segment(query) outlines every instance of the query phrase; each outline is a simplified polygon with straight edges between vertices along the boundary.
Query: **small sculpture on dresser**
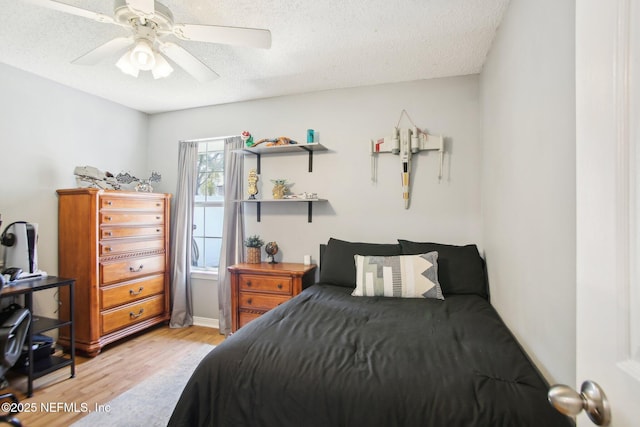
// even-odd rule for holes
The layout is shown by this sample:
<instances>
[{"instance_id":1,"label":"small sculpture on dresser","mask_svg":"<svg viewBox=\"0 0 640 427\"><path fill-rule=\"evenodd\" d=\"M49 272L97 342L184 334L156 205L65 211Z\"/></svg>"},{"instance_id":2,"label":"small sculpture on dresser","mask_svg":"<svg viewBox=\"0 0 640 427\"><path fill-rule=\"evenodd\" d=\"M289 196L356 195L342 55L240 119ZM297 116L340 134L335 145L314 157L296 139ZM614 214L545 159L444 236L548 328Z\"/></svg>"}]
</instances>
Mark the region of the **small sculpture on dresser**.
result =
<instances>
[{"instance_id":1,"label":"small sculpture on dresser","mask_svg":"<svg viewBox=\"0 0 640 427\"><path fill-rule=\"evenodd\" d=\"M275 264L278 262L274 260L274 256L279 252L279 248L276 242L272 241L273 242L268 242L265 247L265 251L271 258L272 259L268 262L271 264Z\"/></svg>"},{"instance_id":2,"label":"small sculpture on dresser","mask_svg":"<svg viewBox=\"0 0 640 427\"><path fill-rule=\"evenodd\" d=\"M121 173L116 176L116 180L120 183L126 184L130 184L134 182L137 182L135 189L138 192L153 192L153 188L150 183L153 182L161 182L161 175L157 172L153 171L148 179L141 179L131 175L128 172L124 174Z\"/></svg>"}]
</instances>

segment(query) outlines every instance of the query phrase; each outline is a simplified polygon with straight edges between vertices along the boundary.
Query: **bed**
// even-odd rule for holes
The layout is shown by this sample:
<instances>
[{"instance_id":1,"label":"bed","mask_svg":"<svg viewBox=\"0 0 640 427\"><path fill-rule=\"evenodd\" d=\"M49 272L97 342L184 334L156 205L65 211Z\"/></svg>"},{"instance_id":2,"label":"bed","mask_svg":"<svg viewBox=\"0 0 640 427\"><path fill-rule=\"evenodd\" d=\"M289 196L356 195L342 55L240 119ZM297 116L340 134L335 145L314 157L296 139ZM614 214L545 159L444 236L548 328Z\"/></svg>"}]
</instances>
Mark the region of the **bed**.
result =
<instances>
[{"instance_id":1,"label":"bed","mask_svg":"<svg viewBox=\"0 0 640 427\"><path fill-rule=\"evenodd\" d=\"M331 238L323 248L318 282L295 297L241 328L204 358L187 383L169 421L169 426L459 426L574 426L571 419L555 411L547 401L548 385L490 304L484 264L475 245L458 246L400 240L395 244L354 243ZM407 294L406 286L421 295Z\"/></svg>"}]
</instances>

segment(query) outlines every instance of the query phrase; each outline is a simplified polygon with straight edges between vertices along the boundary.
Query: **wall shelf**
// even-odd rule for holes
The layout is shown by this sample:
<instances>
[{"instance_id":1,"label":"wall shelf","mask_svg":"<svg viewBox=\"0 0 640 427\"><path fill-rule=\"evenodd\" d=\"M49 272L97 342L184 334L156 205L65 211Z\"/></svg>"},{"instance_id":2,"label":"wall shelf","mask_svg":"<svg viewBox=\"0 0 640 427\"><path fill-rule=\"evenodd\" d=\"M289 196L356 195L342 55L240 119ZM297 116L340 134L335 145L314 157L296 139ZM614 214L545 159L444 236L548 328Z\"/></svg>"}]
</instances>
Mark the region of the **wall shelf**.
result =
<instances>
[{"instance_id":1,"label":"wall shelf","mask_svg":"<svg viewBox=\"0 0 640 427\"><path fill-rule=\"evenodd\" d=\"M261 218L261 203L295 203L306 202L308 207L308 222L311 223L312 221L312 207L313 203L318 202L327 202L327 199L312 199L294 198L289 199L250 199L240 200L240 202L249 203L255 203L256 205L257 222L260 222Z\"/></svg>"},{"instance_id":2,"label":"wall shelf","mask_svg":"<svg viewBox=\"0 0 640 427\"><path fill-rule=\"evenodd\" d=\"M266 155L299 152L308 152L309 164L308 172L313 172L313 152L318 151L327 151L326 147L319 143L301 143L297 144L280 145L272 146L260 145L252 147L246 147L238 151L255 155L257 156L257 167L256 173L261 174L261 157L264 153Z\"/></svg>"}]
</instances>

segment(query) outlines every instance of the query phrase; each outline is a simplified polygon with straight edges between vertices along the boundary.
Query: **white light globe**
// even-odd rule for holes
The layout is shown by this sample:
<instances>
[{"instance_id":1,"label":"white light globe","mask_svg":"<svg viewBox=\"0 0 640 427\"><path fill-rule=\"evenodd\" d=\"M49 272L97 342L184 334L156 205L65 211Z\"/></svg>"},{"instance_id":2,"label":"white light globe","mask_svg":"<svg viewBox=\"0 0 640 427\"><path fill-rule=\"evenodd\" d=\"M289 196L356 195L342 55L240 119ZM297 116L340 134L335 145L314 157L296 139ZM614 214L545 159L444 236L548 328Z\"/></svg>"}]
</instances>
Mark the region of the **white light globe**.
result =
<instances>
[{"instance_id":1,"label":"white light globe","mask_svg":"<svg viewBox=\"0 0 640 427\"><path fill-rule=\"evenodd\" d=\"M143 70L149 70L153 69L156 61L154 53L149 42L144 39L139 39L131 52L130 57L131 61L138 69Z\"/></svg>"}]
</instances>

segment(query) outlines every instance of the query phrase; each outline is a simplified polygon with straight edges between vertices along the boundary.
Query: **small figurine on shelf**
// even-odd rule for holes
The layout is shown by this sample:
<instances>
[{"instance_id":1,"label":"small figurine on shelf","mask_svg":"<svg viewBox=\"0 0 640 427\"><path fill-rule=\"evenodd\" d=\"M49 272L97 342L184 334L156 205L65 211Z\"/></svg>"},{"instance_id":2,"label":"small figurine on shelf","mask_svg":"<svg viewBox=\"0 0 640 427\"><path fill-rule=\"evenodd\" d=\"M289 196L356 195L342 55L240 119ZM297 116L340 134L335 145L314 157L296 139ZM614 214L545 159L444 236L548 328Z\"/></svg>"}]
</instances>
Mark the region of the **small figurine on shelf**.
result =
<instances>
[{"instance_id":1,"label":"small figurine on shelf","mask_svg":"<svg viewBox=\"0 0 640 427\"><path fill-rule=\"evenodd\" d=\"M288 186L293 184L287 183L287 179L274 179L276 180L271 180L274 185L272 192L273 198L276 199L283 199L285 195L288 191Z\"/></svg>"},{"instance_id":2,"label":"small figurine on shelf","mask_svg":"<svg viewBox=\"0 0 640 427\"><path fill-rule=\"evenodd\" d=\"M281 136L276 138L264 138L259 140L251 145L259 145L265 143L265 146L270 147L274 146L289 145L293 145L298 144L297 141L291 139L285 136Z\"/></svg>"},{"instance_id":3,"label":"small figurine on shelf","mask_svg":"<svg viewBox=\"0 0 640 427\"><path fill-rule=\"evenodd\" d=\"M249 171L248 182L248 189L249 199L253 200L257 197L255 197L258 192L257 183L259 180L259 178L256 172L256 169L252 169Z\"/></svg>"},{"instance_id":4,"label":"small figurine on shelf","mask_svg":"<svg viewBox=\"0 0 640 427\"><path fill-rule=\"evenodd\" d=\"M274 260L274 256L278 253L279 249L278 244L274 241L271 242L268 242L265 247L265 252L271 257L271 261L268 262L271 264L275 264L278 262Z\"/></svg>"},{"instance_id":5,"label":"small figurine on shelf","mask_svg":"<svg viewBox=\"0 0 640 427\"><path fill-rule=\"evenodd\" d=\"M245 142L246 147L251 147L255 144L254 143L253 137L250 132L246 131L243 131L241 135L241 139Z\"/></svg>"}]
</instances>

